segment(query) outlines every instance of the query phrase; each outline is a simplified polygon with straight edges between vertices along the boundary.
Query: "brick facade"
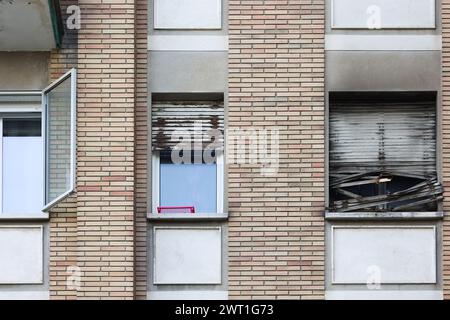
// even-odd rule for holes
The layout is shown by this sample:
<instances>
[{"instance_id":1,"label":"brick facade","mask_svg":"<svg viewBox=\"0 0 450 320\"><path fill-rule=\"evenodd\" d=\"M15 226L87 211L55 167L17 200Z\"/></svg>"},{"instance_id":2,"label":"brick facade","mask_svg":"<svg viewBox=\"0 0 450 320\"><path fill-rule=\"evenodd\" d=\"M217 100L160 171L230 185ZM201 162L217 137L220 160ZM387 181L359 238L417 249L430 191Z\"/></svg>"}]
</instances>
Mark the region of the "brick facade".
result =
<instances>
[{"instance_id":1,"label":"brick facade","mask_svg":"<svg viewBox=\"0 0 450 320\"><path fill-rule=\"evenodd\" d=\"M77 208L76 195L73 195L52 209L50 213L50 285L50 295L51 299L75 299L77 294L75 288L67 285L77 266L77 221L76 212ZM78 54L77 43L77 30L70 30L66 28L61 49L52 51L50 57L50 76L49 83L59 78L73 67L77 67ZM61 9L63 13L67 12L67 6L72 5L77 3L77 1L65 0L61 2ZM64 20L68 17L64 15Z\"/></svg>"},{"instance_id":2,"label":"brick facade","mask_svg":"<svg viewBox=\"0 0 450 320\"><path fill-rule=\"evenodd\" d=\"M51 53L51 74L53 80L75 65L78 71L77 98L77 193L52 210L50 232L50 285L51 297L55 299L74 298L84 299L97 298L134 299L134 275L135 185L134 155L135 145L135 106L137 85L136 68L136 41L142 47L142 37L135 38L135 1L79 1L82 18L82 26L76 38L76 32L69 31L62 48ZM68 270L68 266L77 266L81 272L79 289L66 287L67 280L73 271ZM145 65L145 59L138 68L140 76ZM142 80L140 89L142 102Z\"/></svg>"},{"instance_id":3,"label":"brick facade","mask_svg":"<svg viewBox=\"0 0 450 320\"><path fill-rule=\"evenodd\" d=\"M229 298L323 298L324 294L324 144L324 122L325 118L324 97L324 35L325 5L324 1L287 0L283 1L250 1L230 0L229 5L229 97L228 126L246 129L262 127L268 128L277 127L280 131L280 165L278 173L271 177L261 176L258 165L229 165L229 272Z\"/></svg>"},{"instance_id":4,"label":"brick facade","mask_svg":"<svg viewBox=\"0 0 450 320\"><path fill-rule=\"evenodd\" d=\"M228 287L230 299L323 299L325 294L325 144L325 0L296 0L264 1L229 0L229 68L228 129L280 129L279 170L274 176L262 176L259 164L228 164L227 201L230 217L228 223ZM79 0L82 13L82 29L78 32L68 31L63 48L52 52L50 66L51 80L56 79L73 66L78 68L77 193L53 209L50 216L50 293L52 299L87 299L91 298L146 299L149 251L147 247L148 177L148 104L148 2L144 0L100 1ZM442 4L443 62L442 126L446 128L450 111L449 79L450 61L450 3ZM446 213L443 225L443 272L444 298L450 299L450 217ZM443 184L446 190L443 211L449 211L450 159L446 151L450 136L442 129ZM66 287L71 265L81 269L81 284L78 290Z\"/></svg>"},{"instance_id":5,"label":"brick facade","mask_svg":"<svg viewBox=\"0 0 450 320\"><path fill-rule=\"evenodd\" d=\"M449 214L450 206L450 154L448 151L448 147L450 144L450 135L448 131L444 129L442 132L442 168L444 192L443 211L444 211L443 234L443 283L444 299L450 299L450 218ZM450 116L450 36L450 3L447 1L443 1L442 6L442 91L442 129L450 126L449 116Z\"/></svg>"},{"instance_id":6,"label":"brick facade","mask_svg":"<svg viewBox=\"0 0 450 320\"><path fill-rule=\"evenodd\" d=\"M147 174L148 127L147 123L148 109L148 81L147 77L148 69L148 46L147 42L148 26L147 20L148 16L147 12L148 4L148 0L136 0L136 99L135 116L136 120L135 129L135 175L136 179L135 190L135 260L135 295L136 299L146 299L147 287L147 181L148 183Z\"/></svg>"},{"instance_id":7,"label":"brick facade","mask_svg":"<svg viewBox=\"0 0 450 320\"><path fill-rule=\"evenodd\" d=\"M78 265L82 268L81 288L78 292L78 298L112 298L129 299L134 298L134 132L135 76L135 1L87 1L81 0L79 4L83 17L82 27L78 37L78 89L77 132L78 136L77 205L77 221Z\"/></svg>"}]
</instances>

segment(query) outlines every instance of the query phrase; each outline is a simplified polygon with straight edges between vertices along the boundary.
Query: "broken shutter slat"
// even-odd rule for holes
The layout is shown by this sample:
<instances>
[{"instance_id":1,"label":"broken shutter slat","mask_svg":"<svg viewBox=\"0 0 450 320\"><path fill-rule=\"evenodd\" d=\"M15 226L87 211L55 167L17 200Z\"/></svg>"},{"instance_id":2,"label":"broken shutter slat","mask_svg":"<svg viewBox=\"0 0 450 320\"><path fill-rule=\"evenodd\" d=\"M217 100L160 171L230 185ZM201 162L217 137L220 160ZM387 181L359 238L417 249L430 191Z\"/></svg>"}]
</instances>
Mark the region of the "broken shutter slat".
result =
<instances>
[{"instance_id":1,"label":"broken shutter slat","mask_svg":"<svg viewBox=\"0 0 450 320\"><path fill-rule=\"evenodd\" d=\"M223 146L224 112L224 106L222 102L212 101L192 101L184 103L178 102L155 102L152 106L152 146L153 150L165 150L174 148L181 141L179 135L185 135L190 138L192 148L199 146L204 147L213 145L217 147Z\"/></svg>"}]
</instances>

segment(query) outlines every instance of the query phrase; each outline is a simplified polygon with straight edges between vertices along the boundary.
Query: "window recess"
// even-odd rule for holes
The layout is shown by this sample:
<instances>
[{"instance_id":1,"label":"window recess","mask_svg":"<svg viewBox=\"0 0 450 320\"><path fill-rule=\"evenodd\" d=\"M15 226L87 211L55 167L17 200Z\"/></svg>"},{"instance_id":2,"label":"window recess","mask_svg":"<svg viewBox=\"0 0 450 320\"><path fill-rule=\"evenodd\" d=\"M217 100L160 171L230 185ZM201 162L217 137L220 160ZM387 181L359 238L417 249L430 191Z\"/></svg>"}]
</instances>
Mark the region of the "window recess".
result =
<instances>
[{"instance_id":1,"label":"window recess","mask_svg":"<svg viewBox=\"0 0 450 320\"><path fill-rule=\"evenodd\" d=\"M152 107L152 156L153 160L152 169L152 197L153 207L150 216L157 217L186 217L215 216L223 214L223 145L224 107L222 94L172 94L169 99L163 99L154 93Z\"/></svg>"},{"instance_id":2,"label":"window recess","mask_svg":"<svg viewBox=\"0 0 450 320\"><path fill-rule=\"evenodd\" d=\"M420 93L340 93L330 93L329 132L329 211L338 212L376 211L381 212L425 212L437 210L438 202L442 199L443 189L441 184L438 180L436 166L436 94L428 92Z\"/></svg>"}]
</instances>

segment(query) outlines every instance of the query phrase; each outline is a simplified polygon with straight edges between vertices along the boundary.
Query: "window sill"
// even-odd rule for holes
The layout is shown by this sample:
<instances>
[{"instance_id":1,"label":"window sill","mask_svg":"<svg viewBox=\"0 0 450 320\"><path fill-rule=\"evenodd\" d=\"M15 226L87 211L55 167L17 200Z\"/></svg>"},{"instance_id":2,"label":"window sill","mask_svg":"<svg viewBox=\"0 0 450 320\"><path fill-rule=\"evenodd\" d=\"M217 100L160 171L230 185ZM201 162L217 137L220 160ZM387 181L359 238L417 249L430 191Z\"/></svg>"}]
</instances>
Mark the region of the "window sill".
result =
<instances>
[{"instance_id":1,"label":"window sill","mask_svg":"<svg viewBox=\"0 0 450 320\"><path fill-rule=\"evenodd\" d=\"M325 212L325 219L328 220L438 220L443 219L443 212Z\"/></svg>"},{"instance_id":2,"label":"window sill","mask_svg":"<svg viewBox=\"0 0 450 320\"><path fill-rule=\"evenodd\" d=\"M177 220L188 220L186 221L200 220L215 221L213 220L219 221L228 219L228 213L223 213L219 214L215 213L205 214L197 214L199 213L192 214L188 213L178 214L160 214L150 213L146 216L148 220L156 221Z\"/></svg>"},{"instance_id":3,"label":"window sill","mask_svg":"<svg viewBox=\"0 0 450 320\"><path fill-rule=\"evenodd\" d=\"M47 213L41 213L39 214L0 214L0 221L6 220L7 221L11 221L15 220L18 221L22 220L33 221L39 221L48 220L49 218L49 214Z\"/></svg>"}]
</instances>

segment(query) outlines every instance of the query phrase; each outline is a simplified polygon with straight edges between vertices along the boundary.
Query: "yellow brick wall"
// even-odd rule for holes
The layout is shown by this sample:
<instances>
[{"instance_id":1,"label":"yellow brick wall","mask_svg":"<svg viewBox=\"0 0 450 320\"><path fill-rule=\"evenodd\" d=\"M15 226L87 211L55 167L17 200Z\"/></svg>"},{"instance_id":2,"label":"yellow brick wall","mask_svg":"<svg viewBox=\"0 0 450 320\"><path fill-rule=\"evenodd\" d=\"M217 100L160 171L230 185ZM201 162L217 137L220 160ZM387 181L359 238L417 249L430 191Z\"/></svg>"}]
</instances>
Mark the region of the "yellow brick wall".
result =
<instances>
[{"instance_id":1,"label":"yellow brick wall","mask_svg":"<svg viewBox=\"0 0 450 320\"><path fill-rule=\"evenodd\" d=\"M147 157L148 133L147 118L148 96L147 83L148 63L147 59L148 55L148 48L147 41L148 27L147 20L148 0L136 0L136 102L135 115L136 119L135 130L135 142L136 146L135 153L135 175L136 179L135 200L135 214L136 212L135 225L135 295L136 299L146 299L147 285L147 221L146 217L147 211Z\"/></svg>"},{"instance_id":2,"label":"yellow brick wall","mask_svg":"<svg viewBox=\"0 0 450 320\"><path fill-rule=\"evenodd\" d=\"M278 173L270 178L262 176L257 165L239 165L233 164L229 166L229 292L230 298L324 298L324 132L325 110L324 103L324 0L291 0L265 1L229 0L229 101L228 124L230 128L236 127L246 129L262 127L268 128L277 127L280 131L280 167Z\"/></svg>"},{"instance_id":3,"label":"yellow brick wall","mask_svg":"<svg viewBox=\"0 0 450 320\"><path fill-rule=\"evenodd\" d=\"M101 1L79 0L82 16L82 26L78 34L78 89L77 132L78 136L77 205L77 225L78 263L82 270L81 288L78 292L78 298L132 299L134 295L134 150L135 136L134 124L135 88L135 0L105 0Z\"/></svg>"},{"instance_id":4,"label":"yellow brick wall","mask_svg":"<svg viewBox=\"0 0 450 320\"><path fill-rule=\"evenodd\" d=\"M75 289L66 287L68 278L73 275L72 267L77 266L76 207L76 195L73 195L52 209L50 213L50 254L49 269L50 299L75 299L77 294ZM72 68L77 66L77 30L66 30L61 49L53 50L50 57L50 75L49 84L60 77ZM61 9L64 15L64 22L67 17L65 15L67 6L77 4L78 0L64 0L59 2L61 3Z\"/></svg>"}]
</instances>

